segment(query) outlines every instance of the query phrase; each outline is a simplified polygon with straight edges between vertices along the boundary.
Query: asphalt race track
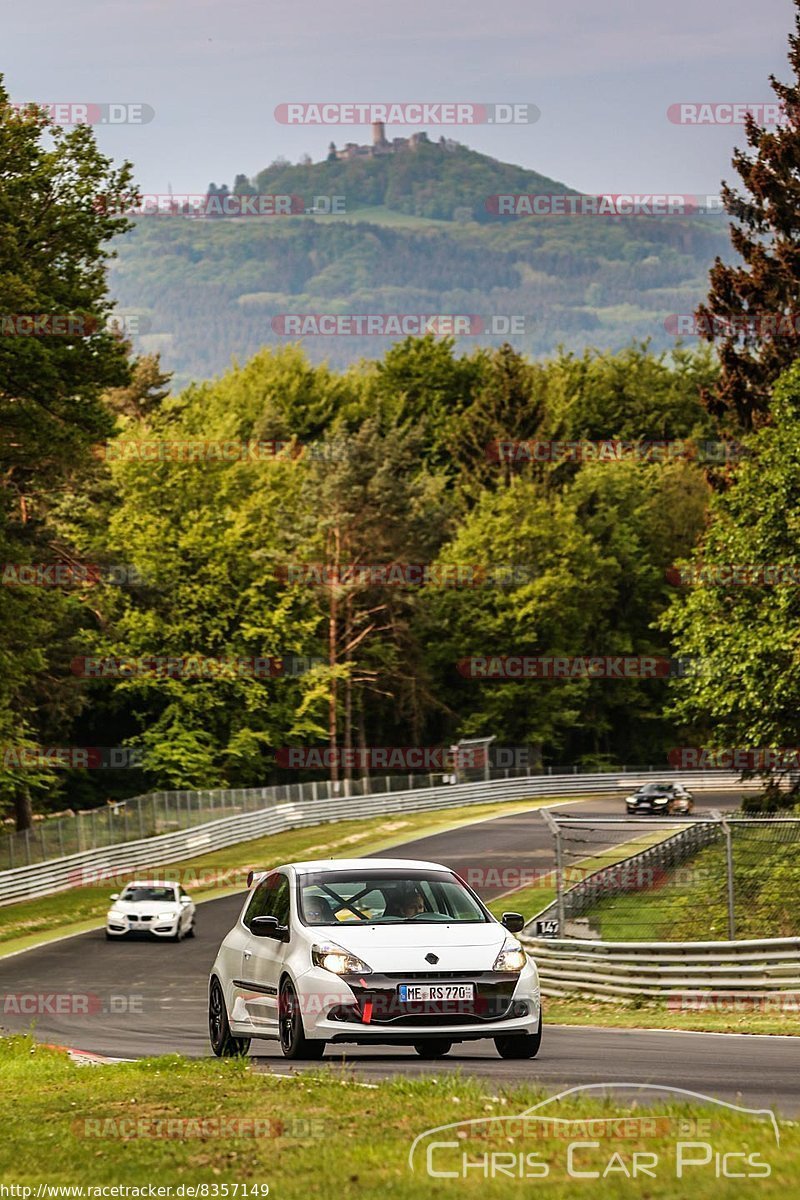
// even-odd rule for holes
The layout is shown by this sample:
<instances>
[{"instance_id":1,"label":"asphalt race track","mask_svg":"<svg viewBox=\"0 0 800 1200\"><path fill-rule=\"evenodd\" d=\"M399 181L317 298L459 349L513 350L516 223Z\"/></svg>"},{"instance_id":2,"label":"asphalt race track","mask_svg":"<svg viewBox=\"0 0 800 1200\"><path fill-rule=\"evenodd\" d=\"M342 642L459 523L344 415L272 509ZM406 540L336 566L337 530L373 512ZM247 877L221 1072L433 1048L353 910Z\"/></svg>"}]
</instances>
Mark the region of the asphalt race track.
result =
<instances>
[{"instance_id":1,"label":"asphalt race track","mask_svg":"<svg viewBox=\"0 0 800 1200\"><path fill-rule=\"evenodd\" d=\"M207 979L218 945L240 912L242 895L205 902L198 907L197 938L177 944L136 941L107 944L101 929L0 960L0 990L5 997L21 993L78 997L72 1013L45 1012L36 1019L35 1034L41 1040L119 1058L178 1052L194 1057L207 1055L206 1012ZM445 1060L422 1062L411 1048L328 1047L324 1062L367 1079L457 1070L499 1081L525 1080L565 1086L595 1082L656 1083L678 1086L751 1107L770 1105L789 1115L800 1113L800 1040L785 1038L547 1026L545 1006L545 1038L537 1060L517 1062L498 1059L491 1041L457 1045ZM546 869L552 866L552 839L539 813L533 810L446 831L382 852L384 856L428 858L462 870L471 866ZM251 1052L264 1070L292 1071L273 1042L254 1042ZM567 809L580 817L620 814L620 800L597 798ZM738 795L718 792L696 796L696 811L736 808ZM6 1012L2 1019L4 1033L30 1030L31 1016ZM499 889L487 888L487 898Z\"/></svg>"}]
</instances>

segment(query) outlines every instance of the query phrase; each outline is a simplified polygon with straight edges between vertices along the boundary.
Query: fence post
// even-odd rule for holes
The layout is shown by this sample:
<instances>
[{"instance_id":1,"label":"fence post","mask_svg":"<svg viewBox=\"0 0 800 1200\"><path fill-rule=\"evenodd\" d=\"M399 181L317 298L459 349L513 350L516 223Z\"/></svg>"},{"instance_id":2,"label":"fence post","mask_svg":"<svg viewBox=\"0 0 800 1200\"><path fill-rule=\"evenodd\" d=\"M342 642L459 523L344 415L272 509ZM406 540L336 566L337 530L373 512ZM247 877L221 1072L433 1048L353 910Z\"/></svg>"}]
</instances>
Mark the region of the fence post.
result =
<instances>
[{"instance_id":1,"label":"fence post","mask_svg":"<svg viewBox=\"0 0 800 1200\"><path fill-rule=\"evenodd\" d=\"M554 837L556 867L556 904L559 929L558 935L560 939L565 937L565 911L563 877L563 859L561 833L560 827L548 809L544 807L541 811L544 820Z\"/></svg>"},{"instance_id":2,"label":"fence post","mask_svg":"<svg viewBox=\"0 0 800 1200\"><path fill-rule=\"evenodd\" d=\"M723 818L722 825L726 840L726 864L727 886L728 928L728 936L731 941L735 940L736 935L735 918L735 894L733 865L732 831L728 821Z\"/></svg>"}]
</instances>

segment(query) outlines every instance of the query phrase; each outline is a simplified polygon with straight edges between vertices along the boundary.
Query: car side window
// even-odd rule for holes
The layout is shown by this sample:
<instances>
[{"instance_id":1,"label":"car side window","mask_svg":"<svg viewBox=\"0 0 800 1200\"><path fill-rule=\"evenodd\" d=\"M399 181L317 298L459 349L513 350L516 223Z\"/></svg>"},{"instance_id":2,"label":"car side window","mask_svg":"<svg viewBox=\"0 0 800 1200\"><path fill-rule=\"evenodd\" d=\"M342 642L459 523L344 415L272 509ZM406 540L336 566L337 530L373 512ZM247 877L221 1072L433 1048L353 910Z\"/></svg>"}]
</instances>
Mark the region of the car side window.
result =
<instances>
[{"instance_id":1,"label":"car side window","mask_svg":"<svg viewBox=\"0 0 800 1200\"><path fill-rule=\"evenodd\" d=\"M250 929L253 918L263 916L275 916L280 925L288 925L289 917L290 895L289 881L284 875L274 874L265 878L257 887L245 912L243 922Z\"/></svg>"},{"instance_id":2,"label":"car side window","mask_svg":"<svg viewBox=\"0 0 800 1200\"><path fill-rule=\"evenodd\" d=\"M290 901L290 887L288 879L284 876L279 876L276 890L273 894L272 902L273 906L271 912L265 915L271 915L276 917L280 925L289 925Z\"/></svg>"}]
</instances>

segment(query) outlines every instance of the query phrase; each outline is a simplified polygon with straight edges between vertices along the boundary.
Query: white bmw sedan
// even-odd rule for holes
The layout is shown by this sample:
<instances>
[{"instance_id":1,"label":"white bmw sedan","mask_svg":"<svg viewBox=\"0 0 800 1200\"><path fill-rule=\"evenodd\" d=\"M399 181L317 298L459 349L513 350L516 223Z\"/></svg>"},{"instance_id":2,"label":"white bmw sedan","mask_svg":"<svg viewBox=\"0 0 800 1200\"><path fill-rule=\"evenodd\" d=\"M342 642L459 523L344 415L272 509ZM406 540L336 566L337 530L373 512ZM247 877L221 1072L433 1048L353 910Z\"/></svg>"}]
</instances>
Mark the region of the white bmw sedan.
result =
<instances>
[{"instance_id":1,"label":"white bmw sedan","mask_svg":"<svg viewBox=\"0 0 800 1200\"><path fill-rule=\"evenodd\" d=\"M145 934L178 942L184 937L193 937L195 933L195 904L179 884L155 881L151 882L133 882L127 885L122 893L111 895L112 906L106 917L106 939L120 938L132 934Z\"/></svg>"},{"instance_id":2,"label":"white bmw sedan","mask_svg":"<svg viewBox=\"0 0 800 1200\"><path fill-rule=\"evenodd\" d=\"M475 893L450 869L430 862L368 858L294 863L255 876L238 921L221 944L209 981L209 1024L212 1049L218 1056L246 1054L252 1038L278 1040L287 1059L320 1059L328 1042L368 1045L412 1045L423 1058L440 1058L458 1041L491 1038L503 1058L533 1058L541 1042L540 996L537 969L513 934L523 927L521 915L505 912L502 923L493 917Z\"/></svg>"}]
</instances>

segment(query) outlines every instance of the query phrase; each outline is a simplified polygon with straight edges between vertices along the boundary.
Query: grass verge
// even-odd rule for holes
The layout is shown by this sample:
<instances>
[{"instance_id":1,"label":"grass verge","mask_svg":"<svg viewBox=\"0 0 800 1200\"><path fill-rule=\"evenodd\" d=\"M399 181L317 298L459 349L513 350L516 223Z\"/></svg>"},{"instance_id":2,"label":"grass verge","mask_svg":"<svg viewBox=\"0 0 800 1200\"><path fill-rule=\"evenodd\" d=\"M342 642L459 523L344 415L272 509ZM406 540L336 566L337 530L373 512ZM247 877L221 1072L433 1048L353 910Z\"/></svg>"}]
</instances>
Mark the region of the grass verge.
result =
<instances>
[{"instance_id":1,"label":"grass verge","mask_svg":"<svg viewBox=\"0 0 800 1200\"><path fill-rule=\"evenodd\" d=\"M608 848L594 855L574 861L565 871L565 883L567 888L584 879L588 875L599 870L616 866L621 860L644 850L673 835L677 830L673 827L642 834ZM499 916L505 911L518 911L528 919L556 900L556 873L552 870L541 873L534 883L510 891L486 903L495 916Z\"/></svg>"},{"instance_id":2,"label":"grass verge","mask_svg":"<svg viewBox=\"0 0 800 1200\"><path fill-rule=\"evenodd\" d=\"M756 1002L747 1003L741 1000L728 1010L722 1000L715 1002L713 996L705 1002L705 1007L672 1007L665 1001L640 999L630 1002L620 1000L598 1001L594 999L545 997L543 1003L547 1021L552 1024L569 1024L610 1028L626 1028L726 1033L800 1036L800 1002L796 998L778 1002L765 999L761 1006Z\"/></svg>"},{"instance_id":3,"label":"grass verge","mask_svg":"<svg viewBox=\"0 0 800 1200\"><path fill-rule=\"evenodd\" d=\"M424 1197L530 1197L537 1184L545 1181L548 1198L641 1196L650 1199L691 1195L697 1199L794 1195L800 1174L800 1142L795 1125L779 1123L780 1145L770 1119L696 1101L654 1100L650 1107L638 1107L628 1098L569 1097L541 1110L548 1120L512 1120L546 1097L535 1085L485 1091L479 1083L456 1076L400 1078L368 1088L327 1069L286 1078L254 1073L245 1062L161 1058L95 1069L78 1068L63 1055L20 1037L0 1042L0 1120L0 1182L36 1189L39 1184L137 1188L185 1186L183 1194L205 1197L269 1196L290 1200L358 1195L394 1200ZM424 1131L456 1122L460 1124L420 1143L409 1166L411 1143ZM737 1157L725 1160L739 1177L720 1177L719 1163L726 1152ZM427 1150L433 1141L444 1143L430 1151L432 1169L455 1175L432 1177L426 1169ZM572 1171L598 1172L593 1178L569 1173L569 1146L582 1143L573 1153ZM635 1152L648 1172L631 1179ZM679 1156L685 1161L681 1178L677 1177Z\"/></svg>"},{"instance_id":4,"label":"grass verge","mask_svg":"<svg viewBox=\"0 0 800 1200\"><path fill-rule=\"evenodd\" d=\"M729 937L726 852L723 843L702 849L685 864L663 874L658 886L601 900L585 914L604 940L618 941L635 939L661 941L725 940ZM800 936L800 914L796 900L800 884L800 832L790 825L733 826L733 848L736 936L741 939Z\"/></svg>"}]
</instances>

